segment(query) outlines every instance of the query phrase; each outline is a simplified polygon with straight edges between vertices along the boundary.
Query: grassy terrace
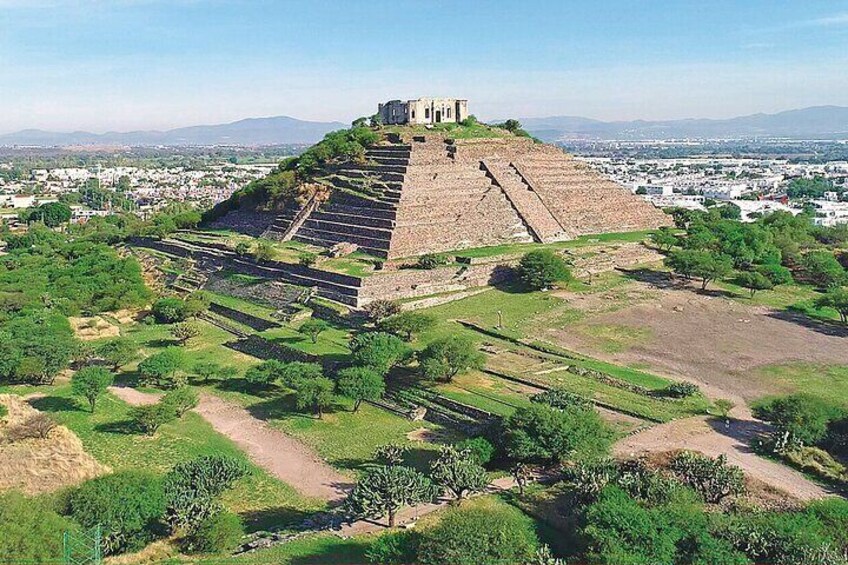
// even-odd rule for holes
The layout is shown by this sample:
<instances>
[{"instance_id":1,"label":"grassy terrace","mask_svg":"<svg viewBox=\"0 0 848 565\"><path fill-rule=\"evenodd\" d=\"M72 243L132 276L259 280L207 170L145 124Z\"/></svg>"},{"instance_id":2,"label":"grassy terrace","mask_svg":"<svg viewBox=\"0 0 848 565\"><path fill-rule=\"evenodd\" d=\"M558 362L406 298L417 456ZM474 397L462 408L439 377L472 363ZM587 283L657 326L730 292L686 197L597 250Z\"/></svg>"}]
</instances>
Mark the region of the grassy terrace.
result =
<instances>
[{"instance_id":1,"label":"grassy terrace","mask_svg":"<svg viewBox=\"0 0 848 565\"><path fill-rule=\"evenodd\" d=\"M454 139L497 138L507 138L516 137L513 133L501 128L495 128L479 122L470 125L466 125L454 123L449 123L433 124L432 126L416 125L390 125L381 127L381 131L388 133L399 133L403 135L424 135L438 133Z\"/></svg>"},{"instance_id":2,"label":"grassy terrace","mask_svg":"<svg viewBox=\"0 0 848 565\"><path fill-rule=\"evenodd\" d=\"M652 232L648 231L612 233L592 235L585 235L571 240L547 244L535 243L525 243L511 244L474 248L458 251L451 254L461 258L485 258L503 255L514 255L542 248L555 250L575 248L603 243L624 243L644 241Z\"/></svg>"}]
</instances>

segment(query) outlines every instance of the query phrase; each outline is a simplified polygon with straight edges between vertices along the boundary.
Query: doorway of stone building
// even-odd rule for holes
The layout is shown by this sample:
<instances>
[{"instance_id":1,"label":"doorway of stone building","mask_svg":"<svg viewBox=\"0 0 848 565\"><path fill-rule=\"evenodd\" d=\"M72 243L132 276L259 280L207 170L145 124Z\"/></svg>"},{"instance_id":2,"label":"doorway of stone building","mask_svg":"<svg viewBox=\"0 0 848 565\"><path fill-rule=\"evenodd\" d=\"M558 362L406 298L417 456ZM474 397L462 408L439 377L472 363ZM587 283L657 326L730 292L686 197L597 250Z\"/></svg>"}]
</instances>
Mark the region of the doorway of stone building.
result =
<instances>
[{"instance_id":1,"label":"doorway of stone building","mask_svg":"<svg viewBox=\"0 0 848 565\"><path fill-rule=\"evenodd\" d=\"M441 118L441 110L436 110L435 113L435 121L436 123L440 123L442 121Z\"/></svg>"}]
</instances>

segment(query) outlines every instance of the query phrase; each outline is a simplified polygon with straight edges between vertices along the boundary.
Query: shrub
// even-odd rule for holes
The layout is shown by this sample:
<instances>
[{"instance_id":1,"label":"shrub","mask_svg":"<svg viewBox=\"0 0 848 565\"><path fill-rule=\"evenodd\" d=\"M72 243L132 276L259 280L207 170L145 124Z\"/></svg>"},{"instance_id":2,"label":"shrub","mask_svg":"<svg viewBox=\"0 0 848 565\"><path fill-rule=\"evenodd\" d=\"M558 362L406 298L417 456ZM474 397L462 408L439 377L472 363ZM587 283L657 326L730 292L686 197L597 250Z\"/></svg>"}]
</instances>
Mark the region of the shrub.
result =
<instances>
[{"instance_id":1,"label":"shrub","mask_svg":"<svg viewBox=\"0 0 848 565\"><path fill-rule=\"evenodd\" d=\"M618 477L618 469L613 461L605 459L597 461L584 461L563 467L564 480L570 483L579 502L585 505L596 501L603 489L609 484L614 483Z\"/></svg>"},{"instance_id":2,"label":"shrub","mask_svg":"<svg viewBox=\"0 0 848 565\"><path fill-rule=\"evenodd\" d=\"M79 527L73 521L58 514L49 508L42 499L28 498L16 491L0 494L0 563L44 563L55 562L63 553L62 532L78 533Z\"/></svg>"},{"instance_id":3,"label":"shrub","mask_svg":"<svg viewBox=\"0 0 848 565\"><path fill-rule=\"evenodd\" d=\"M366 557L370 563L377 565L414 565L417 561L418 548L420 543L420 533L413 530L398 530L384 533L372 541L365 553Z\"/></svg>"},{"instance_id":4,"label":"shrub","mask_svg":"<svg viewBox=\"0 0 848 565\"><path fill-rule=\"evenodd\" d=\"M298 255L298 262L301 266L308 267L312 267L317 261L318 257L315 253L307 252L303 252Z\"/></svg>"},{"instance_id":5,"label":"shrub","mask_svg":"<svg viewBox=\"0 0 848 565\"><path fill-rule=\"evenodd\" d=\"M691 487L708 503L718 503L727 496L738 496L744 493L745 488L744 475L740 468L727 464L727 458L723 454L714 459L694 452L684 451L674 457L671 463L671 469L682 483Z\"/></svg>"},{"instance_id":6,"label":"shrub","mask_svg":"<svg viewBox=\"0 0 848 565\"><path fill-rule=\"evenodd\" d=\"M577 394L561 389L552 389L543 392L535 394L531 397L531 401L536 403L548 405L553 408L562 409L574 406L578 407L589 408L593 406L590 400Z\"/></svg>"},{"instance_id":7,"label":"shrub","mask_svg":"<svg viewBox=\"0 0 848 565\"><path fill-rule=\"evenodd\" d=\"M198 393L193 389L187 386L182 386L165 394L161 401L162 404L172 410L177 418L181 418L184 414L198 405L199 399Z\"/></svg>"},{"instance_id":8,"label":"shrub","mask_svg":"<svg viewBox=\"0 0 848 565\"><path fill-rule=\"evenodd\" d=\"M506 563L528 563L534 555L539 545L533 526L532 521L515 508L505 506L493 508L472 507L451 509L447 511L437 525L422 532L418 560L423 565L502 565Z\"/></svg>"},{"instance_id":9,"label":"shrub","mask_svg":"<svg viewBox=\"0 0 848 565\"><path fill-rule=\"evenodd\" d=\"M185 384L186 380L184 377L178 377L176 374L181 367L183 362L183 354L178 348L170 347L145 359L139 363L138 369L140 376L140 382L145 385L154 386L165 389L174 388Z\"/></svg>"},{"instance_id":10,"label":"shrub","mask_svg":"<svg viewBox=\"0 0 848 565\"><path fill-rule=\"evenodd\" d=\"M693 396L699 393L700 391L699 387L693 383L685 382L675 382L662 389L662 394L665 396L675 398L684 398Z\"/></svg>"},{"instance_id":11,"label":"shrub","mask_svg":"<svg viewBox=\"0 0 848 565\"><path fill-rule=\"evenodd\" d=\"M550 250L543 249L529 252L522 257L518 267L518 274L523 283L531 290L542 290L550 287L559 282L567 282L572 278L570 270L564 259Z\"/></svg>"},{"instance_id":12,"label":"shrub","mask_svg":"<svg viewBox=\"0 0 848 565\"><path fill-rule=\"evenodd\" d=\"M220 511L219 496L237 480L247 474L248 468L243 462L229 457L219 456L204 456L177 465L165 475L164 488L166 503L165 519L173 531L184 529L190 531L207 519Z\"/></svg>"},{"instance_id":13,"label":"shrub","mask_svg":"<svg viewBox=\"0 0 848 565\"><path fill-rule=\"evenodd\" d=\"M166 508L161 482L151 474L135 471L121 471L111 475L107 475L87 481L69 497L69 506L71 514L84 527L89 528L99 524L103 529L103 541L104 549L107 554L140 549L156 535L158 521Z\"/></svg>"},{"instance_id":14,"label":"shrub","mask_svg":"<svg viewBox=\"0 0 848 565\"><path fill-rule=\"evenodd\" d=\"M22 422L14 426L7 430L6 435L7 439L13 442L28 439L46 439L52 430L56 428L58 424L54 418L47 414L39 412L27 418Z\"/></svg>"},{"instance_id":15,"label":"shrub","mask_svg":"<svg viewBox=\"0 0 848 565\"><path fill-rule=\"evenodd\" d=\"M644 461L637 459L625 461L619 464L615 484L635 499L651 506L666 505L675 500L692 499L687 502L693 502L697 496L692 490L684 486L672 477L663 472L649 468Z\"/></svg>"},{"instance_id":16,"label":"shrub","mask_svg":"<svg viewBox=\"0 0 848 565\"><path fill-rule=\"evenodd\" d=\"M244 378L249 384L256 385L262 385L266 386L281 378L284 370L285 365L281 362L275 359L272 359L261 362L260 364L250 368L245 373Z\"/></svg>"},{"instance_id":17,"label":"shrub","mask_svg":"<svg viewBox=\"0 0 848 565\"><path fill-rule=\"evenodd\" d=\"M774 398L755 404L753 413L758 417L772 423L776 429L775 448L779 450L800 445L814 445L825 437L829 421L837 419L841 415L841 411L819 399L805 394L795 394L789 396Z\"/></svg>"},{"instance_id":18,"label":"shrub","mask_svg":"<svg viewBox=\"0 0 848 565\"><path fill-rule=\"evenodd\" d=\"M385 318L395 315L401 312L401 307L399 303L395 301L386 299L378 299L369 303L364 307L364 311L371 321L378 322Z\"/></svg>"},{"instance_id":19,"label":"shrub","mask_svg":"<svg viewBox=\"0 0 848 565\"><path fill-rule=\"evenodd\" d=\"M485 362L485 357L482 352L478 351L474 341L464 336L458 335L454 335L440 338L430 343L419 355L420 366L425 377L446 382L450 382L456 375L469 370L482 368Z\"/></svg>"},{"instance_id":20,"label":"shrub","mask_svg":"<svg viewBox=\"0 0 848 565\"><path fill-rule=\"evenodd\" d=\"M108 388L113 382L113 377L112 373L103 367L93 366L89 366L79 369L71 378L72 392L76 395L85 398L89 404L91 412L94 412L97 399L105 393Z\"/></svg>"},{"instance_id":21,"label":"shrub","mask_svg":"<svg viewBox=\"0 0 848 565\"><path fill-rule=\"evenodd\" d=\"M201 331L199 326L195 324L187 322L182 322L171 327L170 332L173 337L177 340L180 345L184 345L191 339L200 335Z\"/></svg>"},{"instance_id":22,"label":"shrub","mask_svg":"<svg viewBox=\"0 0 848 565\"><path fill-rule=\"evenodd\" d=\"M162 323L172 323L184 321L188 316L188 309L185 301L178 298L170 297L158 299L153 305L152 312L157 322Z\"/></svg>"},{"instance_id":23,"label":"shrub","mask_svg":"<svg viewBox=\"0 0 848 565\"><path fill-rule=\"evenodd\" d=\"M269 242L265 241L259 241L256 245L253 250L253 255L256 261L260 262L264 262L272 260L275 254L274 248Z\"/></svg>"},{"instance_id":24,"label":"shrub","mask_svg":"<svg viewBox=\"0 0 848 565\"><path fill-rule=\"evenodd\" d=\"M762 290L768 290L773 289L774 285L769 278L759 272L743 271L737 277L737 283L750 291L750 296L753 298L756 292Z\"/></svg>"},{"instance_id":25,"label":"shrub","mask_svg":"<svg viewBox=\"0 0 848 565\"><path fill-rule=\"evenodd\" d=\"M171 407L160 402L155 404L135 406L129 411L129 417L138 430L148 435L154 435L161 426L176 419L176 415L172 407Z\"/></svg>"},{"instance_id":26,"label":"shrub","mask_svg":"<svg viewBox=\"0 0 848 565\"><path fill-rule=\"evenodd\" d=\"M430 478L437 484L451 493L455 499L460 500L473 493L483 491L488 484L488 478L484 469L468 451L461 451L451 446L447 446L442 448L437 459L430 464Z\"/></svg>"},{"instance_id":27,"label":"shrub","mask_svg":"<svg viewBox=\"0 0 848 565\"><path fill-rule=\"evenodd\" d=\"M388 514L389 527L394 527L396 523L396 513L402 507L431 501L437 497L438 490L427 477L409 467L396 465L375 467L367 471L349 494L345 502L345 509L350 515L362 518L379 518Z\"/></svg>"},{"instance_id":28,"label":"shrub","mask_svg":"<svg viewBox=\"0 0 848 565\"><path fill-rule=\"evenodd\" d=\"M456 444L456 448L461 451L467 452L479 465L486 466L492 459L495 452L495 448L490 441L482 437L473 437L461 441Z\"/></svg>"},{"instance_id":29,"label":"shrub","mask_svg":"<svg viewBox=\"0 0 848 565\"><path fill-rule=\"evenodd\" d=\"M405 455L409 450L407 446L395 444L388 444L377 447L374 453L374 458L385 465L390 466L403 464Z\"/></svg>"},{"instance_id":30,"label":"shrub","mask_svg":"<svg viewBox=\"0 0 848 565\"><path fill-rule=\"evenodd\" d=\"M413 336L429 329L435 325L436 321L434 317L420 312L409 311L397 314L383 320L378 324L378 328L382 331L394 334L403 338L407 341L411 341Z\"/></svg>"},{"instance_id":31,"label":"shrub","mask_svg":"<svg viewBox=\"0 0 848 565\"><path fill-rule=\"evenodd\" d=\"M390 369L404 362L410 357L411 353L409 346L396 336L382 332L367 332L356 336L350 341L350 346L354 363L370 368L382 375L388 373Z\"/></svg>"},{"instance_id":32,"label":"shrub","mask_svg":"<svg viewBox=\"0 0 848 565\"><path fill-rule=\"evenodd\" d=\"M318 318L309 318L301 324L297 331L300 333L309 336L313 344L317 342L319 335L330 327L328 323Z\"/></svg>"},{"instance_id":33,"label":"shrub","mask_svg":"<svg viewBox=\"0 0 848 565\"><path fill-rule=\"evenodd\" d=\"M446 265L450 263L450 259L445 255L433 253L429 253L420 256L417 261L417 268L428 270L437 268L437 267Z\"/></svg>"},{"instance_id":34,"label":"shrub","mask_svg":"<svg viewBox=\"0 0 848 565\"><path fill-rule=\"evenodd\" d=\"M238 548L244 535L244 529L239 516L233 513L224 511L208 517L200 522L197 526L186 538L183 545L186 551L190 553L206 553L229 554Z\"/></svg>"}]
</instances>

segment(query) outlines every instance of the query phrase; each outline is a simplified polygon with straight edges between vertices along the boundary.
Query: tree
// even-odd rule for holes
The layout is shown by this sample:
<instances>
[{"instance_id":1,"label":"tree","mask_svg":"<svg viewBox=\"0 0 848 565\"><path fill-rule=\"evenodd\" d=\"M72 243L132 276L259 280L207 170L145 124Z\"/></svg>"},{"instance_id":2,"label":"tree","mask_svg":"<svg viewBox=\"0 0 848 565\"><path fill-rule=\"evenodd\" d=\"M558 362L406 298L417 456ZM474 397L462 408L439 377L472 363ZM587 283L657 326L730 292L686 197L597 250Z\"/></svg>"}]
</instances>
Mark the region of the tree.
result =
<instances>
[{"instance_id":1,"label":"tree","mask_svg":"<svg viewBox=\"0 0 848 565\"><path fill-rule=\"evenodd\" d=\"M363 400L376 400L380 398L385 391L385 381L382 375L372 369L365 367L349 367L339 371L337 385L337 391L341 395L354 400L354 406L353 411L357 412Z\"/></svg>"},{"instance_id":2,"label":"tree","mask_svg":"<svg viewBox=\"0 0 848 565\"><path fill-rule=\"evenodd\" d=\"M430 470L430 478L438 485L449 491L455 499L460 500L470 494L483 491L488 485L488 478L485 470L474 458L469 450L460 450L450 446L442 447L438 458L431 463Z\"/></svg>"},{"instance_id":3,"label":"tree","mask_svg":"<svg viewBox=\"0 0 848 565\"><path fill-rule=\"evenodd\" d=\"M70 221L72 214L71 208L66 204L59 202L51 202L39 206L30 216L30 220L40 221L49 227L57 227Z\"/></svg>"},{"instance_id":4,"label":"tree","mask_svg":"<svg viewBox=\"0 0 848 565\"><path fill-rule=\"evenodd\" d=\"M165 476L163 483L166 505L164 516L172 531L192 531L205 520L221 511L219 497L237 481L249 472L247 465L242 461L231 457L213 455L201 457L176 465Z\"/></svg>"},{"instance_id":5,"label":"tree","mask_svg":"<svg viewBox=\"0 0 848 565\"><path fill-rule=\"evenodd\" d=\"M729 257L713 252L694 249L682 249L671 253L665 260L665 264L675 272L682 275L688 279L694 277L703 279L701 289L705 290L709 282L724 277L732 271L733 265Z\"/></svg>"},{"instance_id":6,"label":"tree","mask_svg":"<svg viewBox=\"0 0 848 565\"><path fill-rule=\"evenodd\" d=\"M195 390L188 386L182 386L166 393L160 402L165 406L172 410L177 418L181 418L184 414L198 405L199 401L199 395Z\"/></svg>"},{"instance_id":7,"label":"tree","mask_svg":"<svg viewBox=\"0 0 848 565\"><path fill-rule=\"evenodd\" d=\"M188 316L188 310L186 302L178 298L172 297L158 299L153 305L152 312L156 320L160 323L172 323L184 321Z\"/></svg>"},{"instance_id":8,"label":"tree","mask_svg":"<svg viewBox=\"0 0 848 565\"><path fill-rule=\"evenodd\" d=\"M827 430L828 423L842 415L840 410L815 397L805 394L794 394L787 396L775 398L754 405L754 415L773 424L776 429L776 449L780 450L799 445L814 445L825 437Z\"/></svg>"},{"instance_id":9,"label":"tree","mask_svg":"<svg viewBox=\"0 0 848 565\"><path fill-rule=\"evenodd\" d=\"M756 266L756 271L764 276L775 286L792 283L793 279L791 271L787 268L781 265L772 263Z\"/></svg>"},{"instance_id":10,"label":"tree","mask_svg":"<svg viewBox=\"0 0 848 565\"><path fill-rule=\"evenodd\" d=\"M226 380L235 376L239 372L234 366L226 366L213 362L200 362L193 366L193 371L201 380L204 384L208 384L211 380Z\"/></svg>"},{"instance_id":11,"label":"tree","mask_svg":"<svg viewBox=\"0 0 848 565\"><path fill-rule=\"evenodd\" d=\"M300 333L309 336L313 344L317 343L319 335L330 327L328 323L321 319L317 318L309 318L301 324L297 331Z\"/></svg>"},{"instance_id":12,"label":"tree","mask_svg":"<svg viewBox=\"0 0 848 565\"><path fill-rule=\"evenodd\" d=\"M751 298L753 298L756 292L762 290L769 290L773 288L773 283L764 275L755 271L744 271L738 274L737 279L740 285L746 288L750 291Z\"/></svg>"},{"instance_id":13,"label":"tree","mask_svg":"<svg viewBox=\"0 0 848 565\"><path fill-rule=\"evenodd\" d=\"M354 363L368 367L383 375L387 374L391 368L404 362L410 357L411 350L401 339L396 336L382 332L369 332L355 336L350 342L350 346Z\"/></svg>"},{"instance_id":14,"label":"tree","mask_svg":"<svg viewBox=\"0 0 848 565\"><path fill-rule=\"evenodd\" d=\"M175 325L171 327L170 332L180 345L184 345L190 339L199 336L201 332L200 328L195 324L184 322Z\"/></svg>"},{"instance_id":15,"label":"tree","mask_svg":"<svg viewBox=\"0 0 848 565\"><path fill-rule=\"evenodd\" d=\"M380 466L371 469L360 479L345 501L345 509L354 516L365 518L381 518L388 514L388 524L391 529L396 526L396 512L404 506L413 505L434 500L438 490L427 477L412 468L401 466Z\"/></svg>"},{"instance_id":16,"label":"tree","mask_svg":"<svg viewBox=\"0 0 848 565\"><path fill-rule=\"evenodd\" d=\"M290 362L282 364L279 370L279 377L285 385L291 388L297 388L298 384L304 381L312 380L324 377L323 368L319 363L303 362Z\"/></svg>"},{"instance_id":17,"label":"tree","mask_svg":"<svg viewBox=\"0 0 848 565\"><path fill-rule=\"evenodd\" d=\"M334 384L331 379L324 377L318 377L316 378L299 380L295 385L295 399L297 408L300 409L311 407L320 420L322 419L324 410L333 402L333 396Z\"/></svg>"},{"instance_id":18,"label":"tree","mask_svg":"<svg viewBox=\"0 0 848 565\"><path fill-rule=\"evenodd\" d=\"M542 290L550 287L559 282L568 282L571 278L571 273L564 259L550 250L542 249L527 253L522 258L518 267L518 274L523 283L532 290Z\"/></svg>"},{"instance_id":19,"label":"tree","mask_svg":"<svg viewBox=\"0 0 848 565\"><path fill-rule=\"evenodd\" d=\"M432 341L421 353L419 359L423 374L428 378L449 382L460 373L470 370L482 368L485 362L485 355L477 349L475 342L465 336L453 335Z\"/></svg>"},{"instance_id":20,"label":"tree","mask_svg":"<svg viewBox=\"0 0 848 565\"><path fill-rule=\"evenodd\" d=\"M735 406L733 402L727 399L718 399L713 402L713 404L720 418L727 420L730 412Z\"/></svg>"},{"instance_id":21,"label":"tree","mask_svg":"<svg viewBox=\"0 0 848 565\"><path fill-rule=\"evenodd\" d=\"M63 549L61 532L79 533L79 526L71 519L61 516L51 509L47 502L38 498L29 498L15 491L0 494L0 563L46 563L55 562L62 553Z\"/></svg>"},{"instance_id":22,"label":"tree","mask_svg":"<svg viewBox=\"0 0 848 565\"><path fill-rule=\"evenodd\" d=\"M113 382L113 377L112 373L103 367L93 366L89 366L79 369L71 378L72 392L76 395L85 398L89 403L91 412L94 412L97 399L105 393L108 388Z\"/></svg>"},{"instance_id":23,"label":"tree","mask_svg":"<svg viewBox=\"0 0 848 565\"><path fill-rule=\"evenodd\" d=\"M483 437L476 437L468 438L457 443L456 448L461 451L467 451L470 455L479 465L484 466L488 464L492 459L495 453L495 448L490 441Z\"/></svg>"},{"instance_id":24,"label":"tree","mask_svg":"<svg viewBox=\"0 0 848 565\"><path fill-rule=\"evenodd\" d=\"M154 404L134 406L129 413L129 418L139 430L148 435L153 436L161 426L176 419L176 414L173 408L160 402Z\"/></svg>"},{"instance_id":25,"label":"tree","mask_svg":"<svg viewBox=\"0 0 848 565\"><path fill-rule=\"evenodd\" d=\"M839 262L830 251L810 251L804 255L801 261L801 265L807 277L815 284L820 287L825 288L834 287L844 283L846 279L846 272Z\"/></svg>"},{"instance_id":26,"label":"tree","mask_svg":"<svg viewBox=\"0 0 848 565\"><path fill-rule=\"evenodd\" d=\"M396 301L384 299L377 299L370 302L364 307L364 311L372 322L378 322L388 317L400 313L401 309L400 304Z\"/></svg>"},{"instance_id":27,"label":"tree","mask_svg":"<svg viewBox=\"0 0 848 565\"><path fill-rule=\"evenodd\" d=\"M521 408L505 419L502 429L502 437L507 455L516 461L547 463L555 463L576 457L598 456L606 454L612 440L611 431L594 410L576 406L558 409L539 404L534 404L525 408Z\"/></svg>"},{"instance_id":28,"label":"tree","mask_svg":"<svg viewBox=\"0 0 848 565\"><path fill-rule=\"evenodd\" d=\"M178 348L170 347L145 359L139 363L138 369L140 374L140 380L143 384L155 386L162 388L175 388L181 384L175 377L176 372L181 368L183 361L183 354Z\"/></svg>"},{"instance_id":29,"label":"tree","mask_svg":"<svg viewBox=\"0 0 848 565\"><path fill-rule=\"evenodd\" d=\"M124 337L120 337L109 340L95 349L97 356L112 364L113 371L117 371L123 366L135 360L138 356L138 347L131 339Z\"/></svg>"},{"instance_id":30,"label":"tree","mask_svg":"<svg viewBox=\"0 0 848 565\"><path fill-rule=\"evenodd\" d=\"M401 336L407 341L411 341L414 335L432 328L436 322L435 318L427 314L413 311L407 311L392 316L381 321L378 325L380 330L386 332Z\"/></svg>"},{"instance_id":31,"label":"tree","mask_svg":"<svg viewBox=\"0 0 848 565\"><path fill-rule=\"evenodd\" d=\"M154 475L138 471L121 471L92 479L86 482L70 496L69 505L71 515L84 527L89 528L100 525L103 531L103 544L105 553L110 554L139 549L151 541L155 534L157 522L165 510L165 499L161 481Z\"/></svg>"},{"instance_id":32,"label":"tree","mask_svg":"<svg viewBox=\"0 0 848 565\"><path fill-rule=\"evenodd\" d=\"M417 562L423 565L494 565L531 563L539 544L532 520L517 509L506 505L461 507L448 510L436 525L422 532Z\"/></svg>"},{"instance_id":33,"label":"tree","mask_svg":"<svg viewBox=\"0 0 848 565\"><path fill-rule=\"evenodd\" d=\"M831 308L837 311L843 324L848 323L848 288L831 288L826 293L815 300L815 305L820 308Z\"/></svg>"},{"instance_id":34,"label":"tree","mask_svg":"<svg viewBox=\"0 0 848 565\"><path fill-rule=\"evenodd\" d=\"M651 241L662 251L668 252L675 246L679 244L678 238L674 233L672 229L666 226L662 227L656 232L651 235Z\"/></svg>"},{"instance_id":35,"label":"tree","mask_svg":"<svg viewBox=\"0 0 848 565\"><path fill-rule=\"evenodd\" d=\"M279 379L281 379L285 368L285 364L278 360L274 359L270 359L260 363L260 364L250 368L246 371L244 377L247 382L253 385L260 385L267 386Z\"/></svg>"}]
</instances>

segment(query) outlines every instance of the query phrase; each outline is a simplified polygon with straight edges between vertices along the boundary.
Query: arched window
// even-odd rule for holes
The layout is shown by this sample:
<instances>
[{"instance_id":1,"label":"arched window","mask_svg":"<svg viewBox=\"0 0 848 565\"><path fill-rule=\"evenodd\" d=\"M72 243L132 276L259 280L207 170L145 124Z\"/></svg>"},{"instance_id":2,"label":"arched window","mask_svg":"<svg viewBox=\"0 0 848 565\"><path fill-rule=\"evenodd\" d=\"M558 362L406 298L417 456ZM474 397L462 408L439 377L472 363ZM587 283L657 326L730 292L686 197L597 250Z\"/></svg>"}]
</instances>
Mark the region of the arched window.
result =
<instances>
[{"instance_id":1,"label":"arched window","mask_svg":"<svg viewBox=\"0 0 848 565\"><path fill-rule=\"evenodd\" d=\"M429 119L430 117L430 112L429 108L425 108L425 119Z\"/></svg>"}]
</instances>

